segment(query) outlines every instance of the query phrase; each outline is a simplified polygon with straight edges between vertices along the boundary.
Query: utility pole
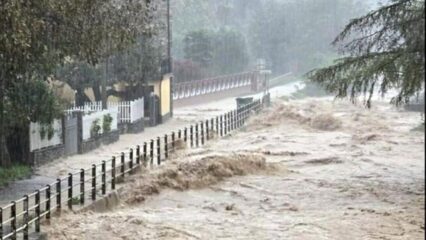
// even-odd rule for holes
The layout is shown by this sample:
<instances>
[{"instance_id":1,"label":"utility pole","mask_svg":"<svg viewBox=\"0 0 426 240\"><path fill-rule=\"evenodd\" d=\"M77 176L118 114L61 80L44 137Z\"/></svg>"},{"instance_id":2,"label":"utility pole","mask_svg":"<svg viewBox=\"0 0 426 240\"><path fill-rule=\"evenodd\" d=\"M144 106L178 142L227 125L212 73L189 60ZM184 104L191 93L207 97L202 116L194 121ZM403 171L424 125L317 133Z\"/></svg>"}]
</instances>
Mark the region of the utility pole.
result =
<instances>
[{"instance_id":1,"label":"utility pole","mask_svg":"<svg viewBox=\"0 0 426 240\"><path fill-rule=\"evenodd\" d=\"M171 15L170 8L170 0L167 0L167 36L168 40L167 47L168 67L168 72L170 75L170 117L173 117L173 78L172 71L173 73L172 64L172 56L171 49L172 45L171 32L171 22L170 13Z\"/></svg>"}]
</instances>

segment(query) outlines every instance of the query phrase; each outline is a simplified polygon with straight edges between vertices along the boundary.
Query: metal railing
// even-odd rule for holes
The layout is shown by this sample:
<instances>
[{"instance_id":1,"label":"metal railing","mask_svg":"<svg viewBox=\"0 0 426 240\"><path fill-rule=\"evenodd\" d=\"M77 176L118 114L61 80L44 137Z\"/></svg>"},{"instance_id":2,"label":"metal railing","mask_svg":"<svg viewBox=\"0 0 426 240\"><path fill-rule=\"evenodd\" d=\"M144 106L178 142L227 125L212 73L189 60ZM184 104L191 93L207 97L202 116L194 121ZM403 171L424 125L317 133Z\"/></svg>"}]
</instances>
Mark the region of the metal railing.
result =
<instances>
[{"instance_id":1,"label":"metal railing","mask_svg":"<svg viewBox=\"0 0 426 240\"><path fill-rule=\"evenodd\" d=\"M182 99L218 92L236 88L251 86L252 82L255 77L256 72L246 72L242 73L216 77L208 79L193 81L178 83L173 86L173 100L177 100Z\"/></svg>"},{"instance_id":2,"label":"metal railing","mask_svg":"<svg viewBox=\"0 0 426 240\"><path fill-rule=\"evenodd\" d=\"M177 150L177 142L181 142L188 147L199 147L216 137L222 137L243 126L251 115L261 110L265 104L261 99L216 117L202 121L166 135L143 143L127 153L123 153L88 169L82 169L76 172L70 173L65 177L57 179L54 183L50 184L7 205L0 208L0 240L15 239L29 239L29 232L40 232L41 220L51 219L53 214L60 215L61 209L66 208L71 209L84 206L116 189L117 182L123 182L136 168L160 165L169 158L171 153Z\"/></svg>"}]
</instances>

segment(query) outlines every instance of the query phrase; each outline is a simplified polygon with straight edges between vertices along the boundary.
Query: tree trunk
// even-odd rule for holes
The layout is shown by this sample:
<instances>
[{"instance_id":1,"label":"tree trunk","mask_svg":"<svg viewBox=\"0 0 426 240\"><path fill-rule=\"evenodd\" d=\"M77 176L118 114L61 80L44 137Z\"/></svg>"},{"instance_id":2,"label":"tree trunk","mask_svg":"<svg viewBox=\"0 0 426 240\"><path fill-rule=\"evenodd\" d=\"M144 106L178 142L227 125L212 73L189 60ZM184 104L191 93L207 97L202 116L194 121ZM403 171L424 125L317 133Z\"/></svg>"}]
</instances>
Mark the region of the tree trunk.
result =
<instances>
[{"instance_id":1,"label":"tree trunk","mask_svg":"<svg viewBox=\"0 0 426 240\"><path fill-rule=\"evenodd\" d=\"M4 70L0 68L0 167L7 167L11 165L11 163L6 147L5 135L4 112L4 104L5 98L4 94L5 90Z\"/></svg>"},{"instance_id":2,"label":"tree trunk","mask_svg":"<svg viewBox=\"0 0 426 240\"><path fill-rule=\"evenodd\" d=\"M7 140L7 149L9 153L10 158L13 159L14 162L18 162L24 164L31 164L30 159L29 133L29 125L28 127L22 128L15 127L11 130L11 134L8 135Z\"/></svg>"},{"instance_id":3,"label":"tree trunk","mask_svg":"<svg viewBox=\"0 0 426 240\"><path fill-rule=\"evenodd\" d=\"M101 95L102 105L102 109L107 109L107 92L106 88L107 80L109 69L109 58L106 59L106 64L104 72L104 75L102 79L101 80Z\"/></svg>"},{"instance_id":4,"label":"tree trunk","mask_svg":"<svg viewBox=\"0 0 426 240\"><path fill-rule=\"evenodd\" d=\"M75 102L76 102L76 106L83 106L85 102L90 102L90 100L86 95L84 91L84 88L79 88L75 90L77 90L77 92Z\"/></svg>"},{"instance_id":5,"label":"tree trunk","mask_svg":"<svg viewBox=\"0 0 426 240\"><path fill-rule=\"evenodd\" d=\"M98 101L102 101L102 94L100 89L100 85L99 82L95 81L92 83L92 87L96 103Z\"/></svg>"}]
</instances>

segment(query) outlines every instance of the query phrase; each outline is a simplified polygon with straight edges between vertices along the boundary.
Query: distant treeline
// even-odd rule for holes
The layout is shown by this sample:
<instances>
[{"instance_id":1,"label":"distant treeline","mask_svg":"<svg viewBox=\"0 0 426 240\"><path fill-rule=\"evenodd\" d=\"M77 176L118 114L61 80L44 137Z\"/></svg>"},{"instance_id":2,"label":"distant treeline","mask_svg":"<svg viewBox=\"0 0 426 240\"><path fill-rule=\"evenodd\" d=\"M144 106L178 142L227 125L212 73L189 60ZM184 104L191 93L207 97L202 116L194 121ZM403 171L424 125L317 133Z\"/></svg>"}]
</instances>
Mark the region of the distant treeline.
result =
<instances>
[{"instance_id":1,"label":"distant treeline","mask_svg":"<svg viewBox=\"0 0 426 240\"><path fill-rule=\"evenodd\" d=\"M367 12L367 6L355 0L299 0L295 1L263 0L176 0L172 2L173 26L173 52L175 60L175 74L178 79L186 80L209 75L216 75L242 71L248 68L253 68L258 59L265 59L268 67L276 74L288 72L302 73L330 62L337 54L330 44L334 38L343 28L350 18Z\"/></svg>"}]
</instances>

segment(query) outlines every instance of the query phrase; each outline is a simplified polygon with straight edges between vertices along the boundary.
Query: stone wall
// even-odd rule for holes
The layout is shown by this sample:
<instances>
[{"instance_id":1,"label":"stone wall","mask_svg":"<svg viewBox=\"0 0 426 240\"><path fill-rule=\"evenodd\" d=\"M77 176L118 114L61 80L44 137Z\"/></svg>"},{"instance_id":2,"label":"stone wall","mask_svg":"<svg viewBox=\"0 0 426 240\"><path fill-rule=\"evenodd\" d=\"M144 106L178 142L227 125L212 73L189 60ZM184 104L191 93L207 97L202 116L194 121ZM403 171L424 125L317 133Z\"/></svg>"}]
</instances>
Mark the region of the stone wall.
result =
<instances>
[{"instance_id":1,"label":"stone wall","mask_svg":"<svg viewBox=\"0 0 426 240\"><path fill-rule=\"evenodd\" d=\"M102 145L107 145L115 142L119 140L120 132L121 131L117 130L102 135L95 138L92 138L86 141L81 142L79 148L79 154L83 154L91 151L95 149L100 147Z\"/></svg>"},{"instance_id":2,"label":"stone wall","mask_svg":"<svg viewBox=\"0 0 426 240\"><path fill-rule=\"evenodd\" d=\"M39 166L45 164L54 160L62 157L65 156L65 147L62 143L61 145L52 146L44 149L37 150L31 153L31 162L33 166Z\"/></svg>"}]
</instances>

